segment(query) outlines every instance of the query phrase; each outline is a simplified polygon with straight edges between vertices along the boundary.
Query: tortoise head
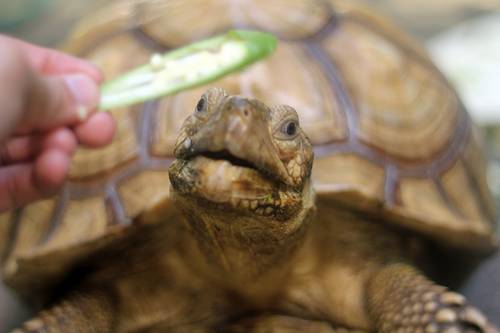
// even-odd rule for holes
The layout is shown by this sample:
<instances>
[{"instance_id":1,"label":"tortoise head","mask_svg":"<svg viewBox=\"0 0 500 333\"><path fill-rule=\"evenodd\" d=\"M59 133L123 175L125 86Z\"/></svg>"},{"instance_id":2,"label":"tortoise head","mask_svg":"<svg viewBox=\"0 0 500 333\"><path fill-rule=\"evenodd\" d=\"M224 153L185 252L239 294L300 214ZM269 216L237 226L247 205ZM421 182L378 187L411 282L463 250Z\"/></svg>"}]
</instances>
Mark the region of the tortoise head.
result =
<instances>
[{"instance_id":1,"label":"tortoise head","mask_svg":"<svg viewBox=\"0 0 500 333\"><path fill-rule=\"evenodd\" d=\"M269 107L258 100L229 95L221 89L213 88L207 91L199 101L193 114L185 121L176 145L175 154L176 160L169 169L174 199L184 214L204 251L227 271L238 272L253 276L293 252L292 248L299 244L307 219L314 207L314 195L310 180L313 157L312 147L307 137L300 127L297 113L293 108L286 106Z\"/></svg>"}]
</instances>

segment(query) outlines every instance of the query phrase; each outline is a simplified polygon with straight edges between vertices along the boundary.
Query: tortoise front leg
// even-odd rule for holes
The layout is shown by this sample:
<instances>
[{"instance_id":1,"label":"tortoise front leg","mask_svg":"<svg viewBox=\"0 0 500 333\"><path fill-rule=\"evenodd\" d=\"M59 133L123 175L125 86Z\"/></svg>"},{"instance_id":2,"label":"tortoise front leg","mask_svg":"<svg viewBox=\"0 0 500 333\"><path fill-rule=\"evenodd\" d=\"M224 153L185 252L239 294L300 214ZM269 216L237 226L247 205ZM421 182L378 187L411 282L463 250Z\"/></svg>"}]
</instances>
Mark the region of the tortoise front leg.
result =
<instances>
[{"instance_id":1,"label":"tortoise front leg","mask_svg":"<svg viewBox=\"0 0 500 333\"><path fill-rule=\"evenodd\" d=\"M388 266L378 273L368 285L368 305L370 314L373 318L380 333L398 332L421 333L461 333L470 332L499 333L498 329L493 326L477 309L467 303L464 297L432 282L411 266L403 264L394 264Z\"/></svg>"},{"instance_id":2,"label":"tortoise front leg","mask_svg":"<svg viewBox=\"0 0 500 333\"><path fill-rule=\"evenodd\" d=\"M112 332L112 328L114 315L114 307L109 295L99 292L93 292L91 293L82 293L74 294L53 307L39 313L38 316L26 322L19 328L10 333L105 333Z\"/></svg>"}]
</instances>

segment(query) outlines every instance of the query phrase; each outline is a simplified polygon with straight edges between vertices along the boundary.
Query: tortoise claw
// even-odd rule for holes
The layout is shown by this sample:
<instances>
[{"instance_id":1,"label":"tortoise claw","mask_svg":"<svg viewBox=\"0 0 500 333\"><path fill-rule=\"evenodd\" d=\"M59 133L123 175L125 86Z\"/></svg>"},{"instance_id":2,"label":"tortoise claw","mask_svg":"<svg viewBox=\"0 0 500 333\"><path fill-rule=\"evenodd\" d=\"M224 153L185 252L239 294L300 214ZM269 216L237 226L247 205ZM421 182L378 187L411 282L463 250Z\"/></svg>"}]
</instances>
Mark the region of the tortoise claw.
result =
<instances>
[{"instance_id":1,"label":"tortoise claw","mask_svg":"<svg viewBox=\"0 0 500 333\"><path fill-rule=\"evenodd\" d=\"M425 329L426 332L465 333L500 333L493 325L489 323L485 316L473 306L467 304L466 300L462 295L452 292L447 291L438 296L434 301L436 304L436 310L433 315L433 320L429 323Z\"/></svg>"},{"instance_id":2,"label":"tortoise claw","mask_svg":"<svg viewBox=\"0 0 500 333\"><path fill-rule=\"evenodd\" d=\"M371 286L370 307L381 333L405 332L414 333L420 332L425 333L500 333L498 329L490 323L480 311L468 303L465 297L457 293L449 291L444 287L435 284L407 265L394 265L385 269L375 280Z\"/></svg>"}]
</instances>

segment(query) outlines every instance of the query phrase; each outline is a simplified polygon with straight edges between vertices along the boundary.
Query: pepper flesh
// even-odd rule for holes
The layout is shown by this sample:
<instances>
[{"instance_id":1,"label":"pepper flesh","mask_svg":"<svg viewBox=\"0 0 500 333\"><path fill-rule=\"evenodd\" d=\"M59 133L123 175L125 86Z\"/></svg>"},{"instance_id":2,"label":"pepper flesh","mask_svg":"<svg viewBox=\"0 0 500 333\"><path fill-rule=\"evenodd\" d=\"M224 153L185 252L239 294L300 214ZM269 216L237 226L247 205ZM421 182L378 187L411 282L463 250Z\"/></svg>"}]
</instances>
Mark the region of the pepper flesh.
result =
<instances>
[{"instance_id":1,"label":"pepper flesh","mask_svg":"<svg viewBox=\"0 0 500 333\"><path fill-rule=\"evenodd\" d=\"M270 55L276 47L277 41L273 35L264 32L241 30L231 30L225 34L197 42L162 55L158 54L153 55L149 64L143 65L123 75L104 84L101 89L100 109L106 110L143 102L152 99L172 94L214 81L226 75L243 68Z\"/></svg>"}]
</instances>

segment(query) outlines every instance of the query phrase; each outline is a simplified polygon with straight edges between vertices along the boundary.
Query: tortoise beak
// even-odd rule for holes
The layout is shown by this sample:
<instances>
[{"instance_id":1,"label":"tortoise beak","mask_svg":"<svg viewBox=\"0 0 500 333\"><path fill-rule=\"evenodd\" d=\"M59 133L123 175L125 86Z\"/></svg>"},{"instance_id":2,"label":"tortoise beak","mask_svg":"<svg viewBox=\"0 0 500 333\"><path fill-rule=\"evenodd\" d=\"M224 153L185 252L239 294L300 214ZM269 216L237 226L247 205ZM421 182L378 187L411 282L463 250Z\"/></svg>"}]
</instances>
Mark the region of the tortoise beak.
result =
<instances>
[{"instance_id":1,"label":"tortoise beak","mask_svg":"<svg viewBox=\"0 0 500 333\"><path fill-rule=\"evenodd\" d=\"M293 185L289 176L281 160L271 137L272 133L269 124L270 111L267 106L255 100L251 100L237 96L233 96L223 103L216 112L201 129L190 138L191 145L181 144L176 151L176 158L187 159L202 155L209 157L216 157L240 164L245 164L256 169L265 175L273 177L286 184Z\"/></svg>"}]
</instances>

